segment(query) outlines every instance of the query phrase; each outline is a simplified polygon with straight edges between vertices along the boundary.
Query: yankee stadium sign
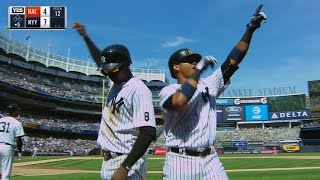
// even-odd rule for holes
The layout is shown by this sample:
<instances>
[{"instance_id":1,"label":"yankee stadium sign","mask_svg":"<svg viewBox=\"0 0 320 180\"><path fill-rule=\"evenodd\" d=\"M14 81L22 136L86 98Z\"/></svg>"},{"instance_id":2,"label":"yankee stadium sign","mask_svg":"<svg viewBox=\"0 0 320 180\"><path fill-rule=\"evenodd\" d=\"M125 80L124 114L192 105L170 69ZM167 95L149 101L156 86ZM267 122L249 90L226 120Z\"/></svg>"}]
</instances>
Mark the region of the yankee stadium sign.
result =
<instances>
[{"instance_id":1,"label":"yankee stadium sign","mask_svg":"<svg viewBox=\"0 0 320 180\"><path fill-rule=\"evenodd\" d=\"M237 97L254 96L266 96L279 95L292 94L296 94L296 87L294 86L289 86L287 87L275 87L267 88L249 89L227 89L220 95L223 97Z\"/></svg>"},{"instance_id":2,"label":"yankee stadium sign","mask_svg":"<svg viewBox=\"0 0 320 180\"><path fill-rule=\"evenodd\" d=\"M296 111L292 111L278 112L269 112L269 116L271 120L281 120L298 119L309 119L311 117L311 113L310 110L300 110Z\"/></svg>"}]
</instances>

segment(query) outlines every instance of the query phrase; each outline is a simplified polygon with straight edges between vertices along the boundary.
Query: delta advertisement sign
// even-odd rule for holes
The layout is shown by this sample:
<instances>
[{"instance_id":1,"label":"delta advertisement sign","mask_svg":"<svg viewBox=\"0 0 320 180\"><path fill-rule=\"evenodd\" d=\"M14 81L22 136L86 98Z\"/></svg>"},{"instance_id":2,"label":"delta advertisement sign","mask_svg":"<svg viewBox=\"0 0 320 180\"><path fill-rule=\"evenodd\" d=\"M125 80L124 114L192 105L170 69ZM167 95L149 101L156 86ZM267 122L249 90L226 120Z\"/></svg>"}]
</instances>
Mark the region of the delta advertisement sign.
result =
<instances>
[{"instance_id":1,"label":"delta advertisement sign","mask_svg":"<svg viewBox=\"0 0 320 180\"><path fill-rule=\"evenodd\" d=\"M272 120L283 120L300 119L307 119L311 118L311 111L309 110L296 110L298 111L293 111L277 112L269 112L269 119Z\"/></svg>"}]
</instances>

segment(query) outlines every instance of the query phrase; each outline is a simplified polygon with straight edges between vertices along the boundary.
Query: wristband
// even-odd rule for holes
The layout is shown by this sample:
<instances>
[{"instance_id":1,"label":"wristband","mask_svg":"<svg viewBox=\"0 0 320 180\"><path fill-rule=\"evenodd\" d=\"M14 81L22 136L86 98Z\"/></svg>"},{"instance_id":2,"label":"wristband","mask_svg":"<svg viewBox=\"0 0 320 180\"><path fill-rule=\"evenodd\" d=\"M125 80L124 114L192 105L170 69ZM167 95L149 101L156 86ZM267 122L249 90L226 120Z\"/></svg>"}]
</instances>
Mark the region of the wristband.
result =
<instances>
[{"instance_id":1,"label":"wristband","mask_svg":"<svg viewBox=\"0 0 320 180\"><path fill-rule=\"evenodd\" d=\"M245 52L243 51L241 51L235 47L231 50L231 51L229 55L229 59L230 58L236 61L238 64L242 61L246 54L246 50Z\"/></svg>"},{"instance_id":2,"label":"wristband","mask_svg":"<svg viewBox=\"0 0 320 180\"><path fill-rule=\"evenodd\" d=\"M181 85L181 88L177 91L180 91L183 95L187 97L188 101L192 98L193 95L196 90L196 88L194 88L187 80L185 83Z\"/></svg>"}]
</instances>

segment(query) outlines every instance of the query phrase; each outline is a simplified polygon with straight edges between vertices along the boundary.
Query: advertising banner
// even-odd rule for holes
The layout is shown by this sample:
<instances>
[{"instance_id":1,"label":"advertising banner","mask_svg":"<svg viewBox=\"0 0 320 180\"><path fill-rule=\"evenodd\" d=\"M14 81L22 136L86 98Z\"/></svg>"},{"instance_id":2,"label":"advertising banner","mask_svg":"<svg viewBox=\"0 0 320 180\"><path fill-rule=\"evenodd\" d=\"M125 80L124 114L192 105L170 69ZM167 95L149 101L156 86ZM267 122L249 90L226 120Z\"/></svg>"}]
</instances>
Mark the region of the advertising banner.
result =
<instances>
[{"instance_id":1,"label":"advertising banner","mask_svg":"<svg viewBox=\"0 0 320 180\"><path fill-rule=\"evenodd\" d=\"M277 112L269 112L269 119L272 120L282 120L299 119L307 119L311 118L311 111L309 110L299 110L295 111L291 111Z\"/></svg>"},{"instance_id":2,"label":"advertising banner","mask_svg":"<svg viewBox=\"0 0 320 180\"><path fill-rule=\"evenodd\" d=\"M266 105L249 105L245 106L245 116L247 121L255 121L268 120L268 106Z\"/></svg>"},{"instance_id":3,"label":"advertising banner","mask_svg":"<svg viewBox=\"0 0 320 180\"><path fill-rule=\"evenodd\" d=\"M244 107L242 106L223 106L223 119L229 121L243 121L244 119Z\"/></svg>"},{"instance_id":4,"label":"advertising banner","mask_svg":"<svg viewBox=\"0 0 320 180\"><path fill-rule=\"evenodd\" d=\"M237 105L255 104L267 104L268 102L267 97L256 97L254 98L238 98L234 99L234 104Z\"/></svg>"},{"instance_id":5,"label":"advertising banner","mask_svg":"<svg viewBox=\"0 0 320 180\"><path fill-rule=\"evenodd\" d=\"M219 145L221 145L223 147L229 146L233 146L231 141L221 141Z\"/></svg>"},{"instance_id":6,"label":"advertising banner","mask_svg":"<svg viewBox=\"0 0 320 180\"><path fill-rule=\"evenodd\" d=\"M219 105L217 106L222 105L234 105L234 99L230 99L224 98L226 99L222 98L218 98L217 100L216 98L216 105Z\"/></svg>"},{"instance_id":7,"label":"advertising banner","mask_svg":"<svg viewBox=\"0 0 320 180\"><path fill-rule=\"evenodd\" d=\"M262 154L271 154L275 152L272 150L260 150L259 153Z\"/></svg>"},{"instance_id":8,"label":"advertising banner","mask_svg":"<svg viewBox=\"0 0 320 180\"><path fill-rule=\"evenodd\" d=\"M246 141L233 141L232 144L232 146L241 147L243 147L248 146L248 142Z\"/></svg>"},{"instance_id":9,"label":"advertising banner","mask_svg":"<svg viewBox=\"0 0 320 180\"><path fill-rule=\"evenodd\" d=\"M223 116L223 106L216 106L217 121L220 122L224 121Z\"/></svg>"},{"instance_id":10,"label":"advertising banner","mask_svg":"<svg viewBox=\"0 0 320 180\"><path fill-rule=\"evenodd\" d=\"M153 150L153 154L156 155L165 155L167 151L167 148L154 148Z\"/></svg>"},{"instance_id":11,"label":"advertising banner","mask_svg":"<svg viewBox=\"0 0 320 180\"><path fill-rule=\"evenodd\" d=\"M295 144L284 144L283 147L282 147L285 152L296 152L300 151L300 145L297 143L293 143Z\"/></svg>"}]
</instances>

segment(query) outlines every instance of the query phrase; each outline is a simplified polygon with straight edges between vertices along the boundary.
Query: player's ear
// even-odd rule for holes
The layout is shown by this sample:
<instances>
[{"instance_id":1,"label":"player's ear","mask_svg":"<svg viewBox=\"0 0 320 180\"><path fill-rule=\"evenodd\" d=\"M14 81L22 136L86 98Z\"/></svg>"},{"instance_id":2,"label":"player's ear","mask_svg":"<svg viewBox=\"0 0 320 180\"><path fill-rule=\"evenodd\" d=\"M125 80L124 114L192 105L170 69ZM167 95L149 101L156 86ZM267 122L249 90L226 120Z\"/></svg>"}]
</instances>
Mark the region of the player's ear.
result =
<instances>
[{"instance_id":1,"label":"player's ear","mask_svg":"<svg viewBox=\"0 0 320 180\"><path fill-rule=\"evenodd\" d=\"M180 66L177 64L173 64L173 66L172 67L174 68L172 68L175 75L176 74L180 71Z\"/></svg>"},{"instance_id":2,"label":"player's ear","mask_svg":"<svg viewBox=\"0 0 320 180\"><path fill-rule=\"evenodd\" d=\"M180 70L180 66L177 64L173 64L173 70L175 71L179 71Z\"/></svg>"}]
</instances>

